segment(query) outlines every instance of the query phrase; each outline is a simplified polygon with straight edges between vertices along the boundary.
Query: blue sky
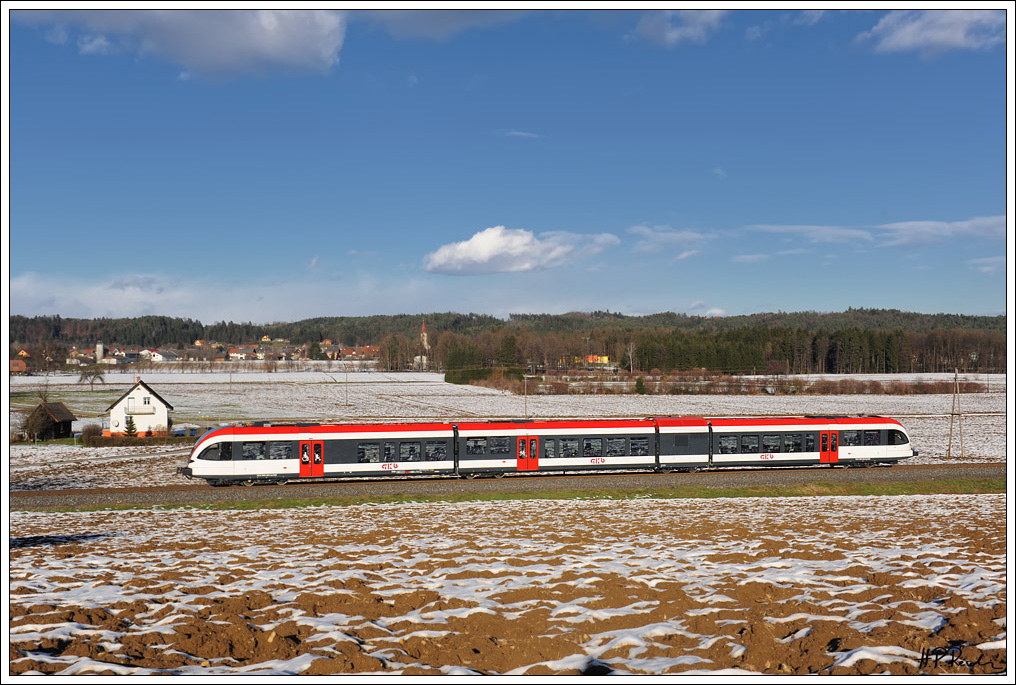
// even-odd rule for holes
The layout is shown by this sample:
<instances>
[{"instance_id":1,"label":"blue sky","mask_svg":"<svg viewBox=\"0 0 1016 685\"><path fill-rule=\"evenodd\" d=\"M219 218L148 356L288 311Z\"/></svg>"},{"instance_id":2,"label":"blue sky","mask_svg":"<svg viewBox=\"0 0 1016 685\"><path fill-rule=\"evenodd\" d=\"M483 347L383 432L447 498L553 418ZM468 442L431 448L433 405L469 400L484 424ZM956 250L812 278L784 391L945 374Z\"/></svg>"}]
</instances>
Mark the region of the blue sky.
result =
<instances>
[{"instance_id":1,"label":"blue sky","mask_svg":"<svg viewBox=\"0 0 1016 685\"><path fill-rule=\"evenodd\" d=\"M9 305L11 314L109 317L159 314L200 319L266 322L326 316L453 311L494 314L610 310L634 315L665 311L712 315L867 307L974 314L1007 313L1007 201L1013 139L1006 118L1012 62L1005 11L357 11L81 11L12 13L8 20Z\"/></svg>"}]
</instances>

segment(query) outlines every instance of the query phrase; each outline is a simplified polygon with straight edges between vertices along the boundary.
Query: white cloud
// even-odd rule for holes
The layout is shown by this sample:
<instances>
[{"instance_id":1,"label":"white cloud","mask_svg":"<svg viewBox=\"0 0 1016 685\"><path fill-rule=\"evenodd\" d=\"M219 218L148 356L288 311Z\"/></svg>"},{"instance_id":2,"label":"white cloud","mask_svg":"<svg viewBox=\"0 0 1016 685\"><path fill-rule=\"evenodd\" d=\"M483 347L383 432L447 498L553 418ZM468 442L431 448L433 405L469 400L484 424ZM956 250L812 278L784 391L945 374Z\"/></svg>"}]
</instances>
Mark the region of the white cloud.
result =
<instances>
[{"instance_id":1,"label":"white cloud","mask_svg":"<svg viewBox=\"0 0 1016 685\"><path fill-rule=\"evenodd\" d=\"M456 275L466 275L530 271L562 265L567 258L591 255L620 242L615 236L608 234L585 235L563 232L546 232L538 237L529 231L521 229L508 229L503 226L494 226L478 232L465 241L445 245L424 257L424 268L429 272Z\"/></svg>"},{"instance_id":2,"label":"white cloud","mask_svg":"<svg viewBox=\"0 0 1016 685\"><path fill-rule=\"evenodd\" d=\"M103 36L84 36L78 40L78 49L83 54L110 54L114 51L108 40Z\"/></svg>"},{"instance_id":3,"label":"white cloud","mask_svg":"<svg viewBox=\"0 0 1016 685\"><path fill-rule=\"evenodd\" d=\"M543 137L538 134L523 131L512 130L504 132L504 135L509 137L532 138L538 138Z\"/></svg>"},{"instance_id":4,"label":"white cloud","mask_svg":"<svg viewBox=\"0 0 1016 685\"><path fill-rule=\"evenodd\" d=\"M715 167L710 171L715 175L724 178L728 176L724 169L719 167Z\"/></svg>"},{"instance_id":5,"label":"white cloud","mask_svg":"<svg viewBox=\"0 0 1016 685\"><path fill-rule=\"evenodd\" d=\"M802 10L792 21L793 24L810 26L814 25L820 21L825 13L825 10Z\"/></svg>"},{"instance_id":6,"label":"white cloud","mask_svg":"<svg viewBox=\"0 0 1016 685\"><path fill-rule=\"evenodd\" d=\"M946 241L955 238L978 238L992 240L1003 240L1006 235L1006 217L1002 215L985 217L975 217L969 220L953 222L931 221L919 221L901 222L881 225L876 227L888 233L888 239L884 244L888 246L901 246L910 247Z\"/></svg>"},{"instance_id":7,"label":"white cloud","mask_svg":"<svg viewBox=\"0 0 1016 685\"><path fill-rule=\"evenodd\" d=\"M739 255L732 257L732 261L739 263L757 263L769 259L769 255L763 254L746 254L744 255Z\"/></svg>"},{"instance_id":8,"label":"white cloud","mask_svg":"<svg viewBox=\"0 0 1016 685\"><path fill-rule=\"evenodd\" d=\"M699 250L687 250L678 255L677 260L683 260L699 254L702 252Z\"/></svg>"},{"instance_id":9,"label":"white cloud","mask_svg":"<svg viewBox=\"0 0 1016 685\"><path fill-rule=\"evenodd\" d=\"M847 243L861 241L867 242L872 241L873 237L869 231L861 229L832 226L810 225L772 225L761 224L747 226L747 230L774 233L784 233L796 236L814 243Z\"/></svg>"},{"instance_id":10,"label":"white cloud","mask_svg":"<svg viewBox=\"0 0 1016 685\"><path fill-rule=\"evenodd\" d=\"M870 31L862 33L856 38L860 41L873 40L875 52L921 51L927 55L953 49L982 50L1004 43L1006 39L1006 10L901 10L887 13Z\"/></svg>"},{"instance_id":11,"label":"white cloud","mask_svg":"<svg viewBox=\"0 0 1016 685\"><path fill-rule=\"evenodd\" d=\"M710 240L713 236L692 230L679 230L666 226L651 227L643 225L639 225L628 229L629 233L640 236L633 249L637 252L656 252L670 250L681 250L681 259L698 252L695 247L705 241Z\"/></svg>"},{"instance_id":12,"label":"white cloud","mask_svg":"<svg viewBox=\"0 0 1016 685\"><path fill-rule=\"evenodd\" d=\"M986 274L991 274L1000 269L1006 269L1007 260L1005 256L998 256L994 257L974 259L966 261L973 269Z\"/></svg>"},{"instance_id":13,"label":"white cloud","mask_svg":"<svg viewBox=\"0 0 1016 685\"><path fill-rule=\"evenodd\" d=\"M150 314L191 318L207 323L226 320L259 322L292 321L335 313L336 304L334 287L321 287L322 283L341 279L343 283L342 312L348 315L394 314L410 311L434 311L436 307L451 307L448 303L465 301L470 298L443 292L425 278L378 278L354 274L332 274L316 280L305 279L254 285L243 280L214 282L188 277L170 277L154 274L129 274L93 281L86 278L34 273L26 273L10 278L11 313L29 316L55 314L67 317L94 318L136 317ZM468 301L476 308L483 303ZM491 293L483 293L489 300Z\"/></svg>"},{"instance_id":14,"label":"white cloud","mask_svg":"<svg viewBox=\"0 0 1016 685\"><path fill-rule=\"evenodd\" d=\"M11 15L17 21L57 26L49 33L65 36L69 26L82 30L83 36L78 42L80 51L89 53L117 51L158 56L194 72L228 73L279 67L326 72L337 64L346 29L345 12L329 10L174 10L104 10L24 11Z\"/></svg>"},{"instance_id":15,"label":"white cloud","mask_svg":"<svg viewBox=\"0 0 1016 685\"><path fill-rule=\"evenodd\" d=\"M665 10L645 13L636 27L636 33L646 39L656 43L671 47L683 42L703 43L718 30L728 11L724 10Z\"/></svg>"},{"instance_id":16,"label":"white cloud","mask_svg":"<svg viewBox=\"0 0 1016 685\"><path fill-rule=\"evenodd\" d=\"M968 220L952 222L934 221L917 221L899 222L860 228L813 225L748 225L747 230L793 235L812 243L870 243L881 237L881 246L911 247L942 242L957 238L977 238L989 240L1004 239L1006 232L1006 215L984 217L975 217Z\"/></svg>"}]
</instances>

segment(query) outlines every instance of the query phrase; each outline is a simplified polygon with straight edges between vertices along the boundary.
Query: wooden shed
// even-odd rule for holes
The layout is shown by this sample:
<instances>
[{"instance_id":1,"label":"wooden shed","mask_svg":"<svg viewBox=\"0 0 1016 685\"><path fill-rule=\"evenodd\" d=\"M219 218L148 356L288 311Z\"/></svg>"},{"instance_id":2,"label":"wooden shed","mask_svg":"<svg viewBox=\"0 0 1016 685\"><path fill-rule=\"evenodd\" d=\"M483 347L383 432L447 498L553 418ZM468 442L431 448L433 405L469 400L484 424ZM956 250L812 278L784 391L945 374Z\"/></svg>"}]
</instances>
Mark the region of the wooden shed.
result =
<instances>
[{"instance_id":1,"label":"wooden shed","mask_svg":"<svg viewBox=\"0 0 1016 685\"><path fill-rule=\"evenodd\" d=\"M48 440L73 437L72 423L78 419L64 404L42 402L29 415L24 425L26 433L31 437L41 440Z\"/></svg>"}]
</instances>

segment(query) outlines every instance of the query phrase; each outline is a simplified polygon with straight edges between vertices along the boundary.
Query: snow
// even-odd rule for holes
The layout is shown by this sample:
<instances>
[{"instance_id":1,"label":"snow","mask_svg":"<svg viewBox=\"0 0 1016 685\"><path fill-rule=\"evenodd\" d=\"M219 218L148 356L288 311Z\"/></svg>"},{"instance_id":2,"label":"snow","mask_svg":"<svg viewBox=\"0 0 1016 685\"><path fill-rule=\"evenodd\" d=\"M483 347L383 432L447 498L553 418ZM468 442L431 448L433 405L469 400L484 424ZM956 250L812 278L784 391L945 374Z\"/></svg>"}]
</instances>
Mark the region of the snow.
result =
<instances>
[{"instance_id":1,"label":"snow","mask_svg":"<svg viewBox=\"0 0 1016 685\"><path fill-rule=\"evenodd\" d=\"M503 594L563 584L580 591L555 607L545 593L540 602L550 605L549 626L582 626L584 658L617 659L619 649L627 665L661 673L673 666L709 662L698 655L641 657L646 650L670 634L692 639L705 651L722 637L689 630L685 614L619 630L595 630L611 617L635 615L653 610L656 601L642 601L603 608L599 593L583 595L583 587L602 587L606 576L633 580L651 587L664 580L701 605L717 601L720 587L739 587L778 565L781 574L770 581L793 589L788 599L770 604L769 624L843 622L872 610L872 599L852 600L851 586L869 587L871 573L914 576L915 581L976 606L991 606L1006 594L1006 552L971 554L963 533L1005 513L1005 494L709 500L519 501L380 505L227 512L193 510L62 513L10 512L12 530L59 529L69 536L105 531L67 556L45 552L12 555L9 580L12 604L101 607L139 599L173 607L169 615L148 622L142 613L123 632L107 631L101 637L112 643L128 631L170 630L177 618L198 613L211 597L236 597L253 590L265 591L281 602L304 593L327 595L350 579L364 580L378 597L421 591L436 591L444 601L462 600L468 609L417 609L377 621L382 626L412 625L400 635L440 635L445 620L477 613L512 614L526 608L500 599ZM775 535L793 532L793 547L778 564L750 564L756 540L726 533L710 541L673 534L673 520L690 529L714 528L728 532L766 528ZM933 631L943 624L951 608L909 600L885 604L888 620ZM836 665L847 667L863 659L917 663L920 654L892 645L873 644L836 654ZM296 608L291 616L323 638L336 639L363 619L337 612L313 617ZM13 646L94 630L85 624L17 625L9 636ZM309 662L266 663L240 669L212 664L194 673L298 672ZM584 521L605 522L587 541L565 542L549 531L585 530ZM88 673L96 664L67 656L65 673ZM872 520L893 520L894 528L865 533L864 526ZM921 528L929 521L951 521L929 538ZM826 612L781 612L783 606L823 606ZM270 525L272 538L251 545L250 539ZM783 643L807 637L809 626L797 629ZM1004 637L980 648L1005 649ZM643 532L636 542L626 533L633 525ZM836 517L839 528L815 524ZM215 591L209 591L209 578L219 578ZM122 673L143 674L145 669L126 669ZM312 542L304 532L319 531Z\"/></svg>"},{"instance_id":2,"label":"snow","mask_svg":"<svg viewBox=\"0 0 1016 685\"><path fill-rule=\"evenodd\" d=\"M856 414L883 415L902 421L920 455L906 462L911 464L970 463L1005 463L1007 454L1007 421L1004 377L990 381L991 392L961 395L962 419L952 416L952 395L702 396L618 395L517 396L486 388L449 384L435 373L348 373L321 371L297 371L285 373L163 373L144 376L146 381L175 408L172 416L175 424L198 424L204 429L232 421L369 422L482 420L496 418L596 418L683 415L724 416ZM86 448L79 446L31 445L14 444L9 451L11 476L40 473L30 482L15 477L12 488L23 489L150 485L168 485L182 482L174 470L186 460L187 447ZM12 423L17 409L35 405L35 393L44 383L48 391L85 421L101 417L106 407L136 381L132 374L107 374L107 384L91 391L74 376L11 377ZM152 460L147 468L136 460ZM929 380L924 374L912 380Z\"/></svg>"}]
</instances>

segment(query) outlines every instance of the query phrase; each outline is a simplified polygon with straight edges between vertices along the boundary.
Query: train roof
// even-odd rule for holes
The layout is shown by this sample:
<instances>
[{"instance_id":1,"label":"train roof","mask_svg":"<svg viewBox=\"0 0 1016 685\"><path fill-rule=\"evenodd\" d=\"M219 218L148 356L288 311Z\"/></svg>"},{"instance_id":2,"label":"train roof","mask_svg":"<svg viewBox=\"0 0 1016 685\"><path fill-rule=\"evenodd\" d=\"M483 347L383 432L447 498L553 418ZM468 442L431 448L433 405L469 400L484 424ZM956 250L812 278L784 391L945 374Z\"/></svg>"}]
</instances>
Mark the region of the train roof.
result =
<instances>
[{"instance_id":1,"label":"train roof","mask_svg":"<svg viewBox=\"0 0 1016 685\"><path fill-rule=\"evenodd\" d=\"M709 422L714 426L761 426L784 425L814 426L823 425L869 425L891 423L900 425L897 420L879 416L841 416L799 416L777 417L768 416L760 417L742 417L734 418L728 417L710 418Z\"/></svg>"}]
</instances>

